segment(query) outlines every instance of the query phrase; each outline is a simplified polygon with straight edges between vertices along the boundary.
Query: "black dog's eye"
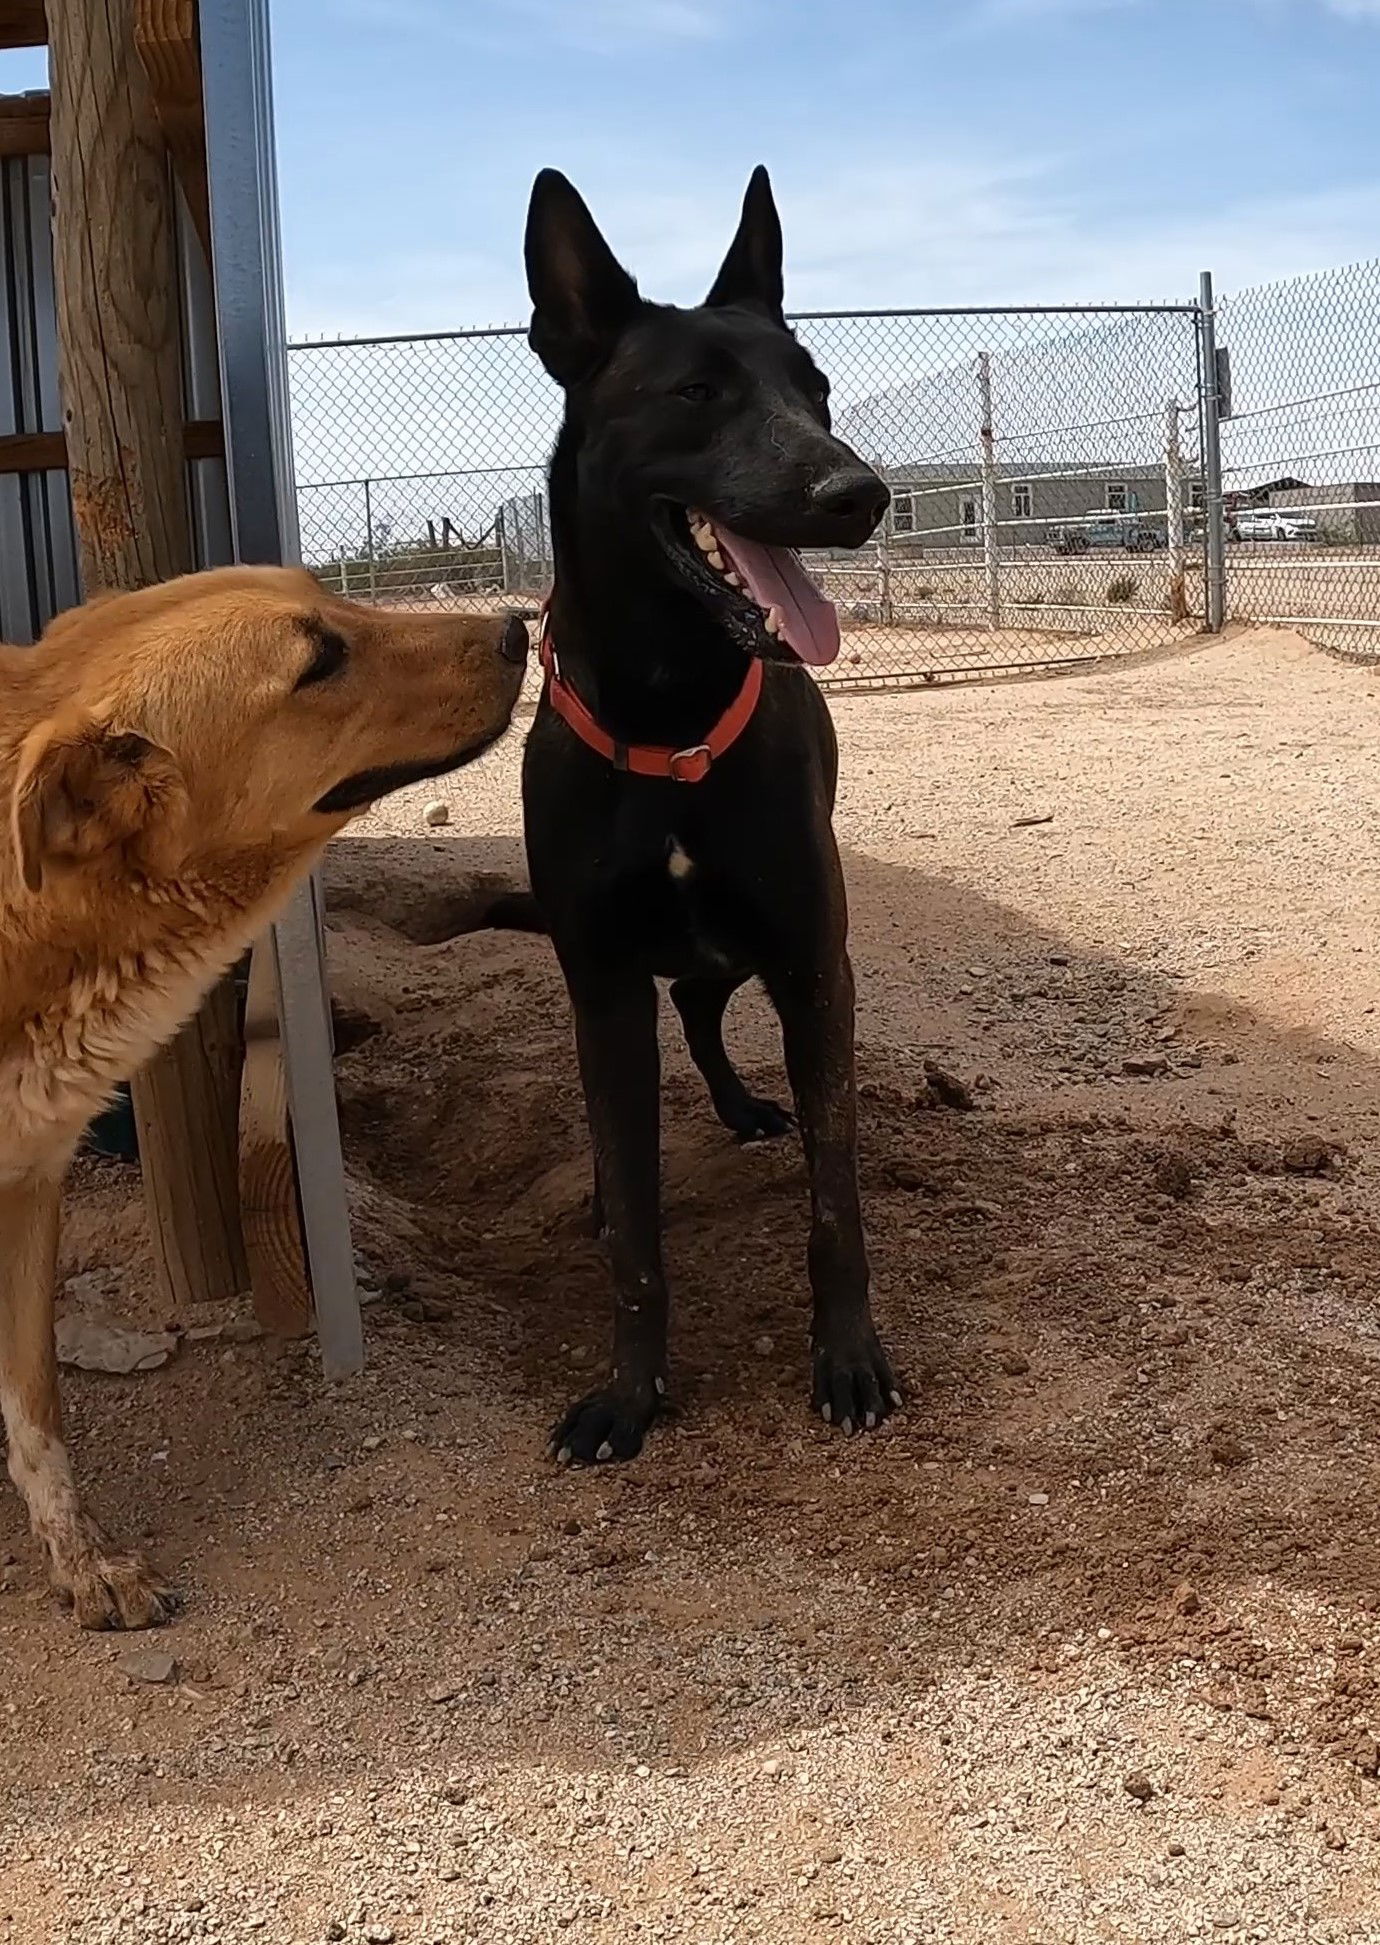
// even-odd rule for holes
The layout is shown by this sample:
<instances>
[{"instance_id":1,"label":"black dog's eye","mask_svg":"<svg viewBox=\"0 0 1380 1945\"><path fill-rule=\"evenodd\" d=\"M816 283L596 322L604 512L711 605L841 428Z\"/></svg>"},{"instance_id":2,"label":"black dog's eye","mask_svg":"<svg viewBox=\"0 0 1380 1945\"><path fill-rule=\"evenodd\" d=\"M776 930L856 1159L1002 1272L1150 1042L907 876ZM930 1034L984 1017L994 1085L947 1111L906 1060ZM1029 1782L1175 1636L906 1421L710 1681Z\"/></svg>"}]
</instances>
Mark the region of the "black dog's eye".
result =
<instances>
[{"instance_id":1,"label":"black dog's eye","mask_svg":"<svg viewBox=\"0 0 1380 1945\"><path fill-rule=\"evenodd\" d=\"M316 642L316 651L311 661L299 677L295 687L299 690L329 679L339 673L345 667L349 648L343 637L328 629L313 631Z\"/></svg>"},{"instance_id":2,"label":"black dog's eye","mask_svg":"<svg viewBox=\"0 0 1380 1945\"><path fill-rule=\"evenodd\" d=\"M830 390L826 381L816 381L808 387L808 395L813 403L821 407L827 405L830 395Z\"/></svg>"},{"instance_id":3,"label":"black dog's eye","mask_svg":"<svg viewBox=\"0 0 1380 1945\"><path fill-rule=\"evenodd\" d=\"M718 396L716 388L708 383L700 382L693 382L678 388L677 396L689 402L700 404L711 402Z\"/></svg>"}]
</instances>

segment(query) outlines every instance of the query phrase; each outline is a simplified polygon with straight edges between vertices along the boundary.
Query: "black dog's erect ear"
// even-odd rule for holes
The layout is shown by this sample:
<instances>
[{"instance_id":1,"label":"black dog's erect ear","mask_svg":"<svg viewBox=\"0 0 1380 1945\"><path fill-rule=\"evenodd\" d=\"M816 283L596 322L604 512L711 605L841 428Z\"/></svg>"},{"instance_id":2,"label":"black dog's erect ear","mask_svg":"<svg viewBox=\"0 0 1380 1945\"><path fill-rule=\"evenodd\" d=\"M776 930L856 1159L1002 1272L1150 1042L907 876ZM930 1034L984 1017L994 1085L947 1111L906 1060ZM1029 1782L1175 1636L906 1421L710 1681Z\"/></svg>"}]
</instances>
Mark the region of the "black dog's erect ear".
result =
<instances>
[{"instance_id":1,"label":"black dog's erect ear","mask_svg":"<svg viewBox=\"0 0 1380 1945\"><path fill-rule=\"evenodd\" d=\"M528 285L534 308L528 342L551 376L563 385L570 385L589 375L606 358L622 329L638 314L642 302L635 282L614 257L581 196L562 173L546 168L537 175L530 200L525 237L525 257Z\"/></svg>"},{"instance_id":2,"label":"black dog's erect ear","mask_svg":"<svg viewBox=\"0 0 1380 1945\"><path fill-rule=\"evenodd\" d=\"M760 165L753 172L744 199L739 227L705 303L709 307L748 305L766 310L772 318L783 323L783 235L766 168Z\"/></svg>"}]
</instances>

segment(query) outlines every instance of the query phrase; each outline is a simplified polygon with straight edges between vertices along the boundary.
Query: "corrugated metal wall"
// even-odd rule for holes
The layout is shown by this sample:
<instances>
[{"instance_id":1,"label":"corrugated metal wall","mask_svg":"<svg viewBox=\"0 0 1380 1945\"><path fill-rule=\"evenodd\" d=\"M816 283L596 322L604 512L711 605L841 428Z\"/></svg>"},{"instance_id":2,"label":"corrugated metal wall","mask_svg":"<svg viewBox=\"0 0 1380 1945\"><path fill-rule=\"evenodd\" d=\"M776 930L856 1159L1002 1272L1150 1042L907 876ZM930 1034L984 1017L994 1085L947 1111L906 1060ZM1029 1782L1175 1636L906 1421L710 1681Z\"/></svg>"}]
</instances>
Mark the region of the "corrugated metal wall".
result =
<instances>
[{"instance_id":1,"label":"corrugated metal wall","mask_svg":"<svg viewBox=\"0 0 1380 1945\"><path fill-rule=\"evenodd\" d=\"M61 430L50 224L50 170L47 156L0 161L0 434L55 432ZM65 473L0 474L0 639L21 642L33 639L53 613L77 600L76 549Z\"/></svg>"},{"instance_id":2,"label":"corrugated metal wall","mask_svg":"<svg viewBox=\"0 0 1380 1945\"><path fill-rule=\"evenodd\" d=\"M0 160L0 435L61 431L50 215L50 166L48 156ZM80 599L77 555L66 473L0 474L0 641L33 641L53 614ZM183 318L184 414L191 419L219 419L220 399L212 290L205 258L179 200L179 287ZM218 565L233 559L224 462L199 460L188 467L194 542L199 565Z\"/></svg>"}]
</instances>

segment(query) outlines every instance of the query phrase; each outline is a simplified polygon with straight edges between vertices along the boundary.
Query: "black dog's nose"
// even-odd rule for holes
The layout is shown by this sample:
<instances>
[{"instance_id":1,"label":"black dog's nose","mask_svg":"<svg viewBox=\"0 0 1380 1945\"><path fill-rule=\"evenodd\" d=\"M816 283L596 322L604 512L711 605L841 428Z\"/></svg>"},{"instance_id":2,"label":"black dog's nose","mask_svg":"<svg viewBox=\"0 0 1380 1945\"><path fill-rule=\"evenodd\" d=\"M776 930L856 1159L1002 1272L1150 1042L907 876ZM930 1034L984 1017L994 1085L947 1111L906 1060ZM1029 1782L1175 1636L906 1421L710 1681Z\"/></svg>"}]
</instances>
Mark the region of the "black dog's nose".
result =
<instances>
[{"instance_id":1,"label":"black dog's nose","mask_svg":"<svg viewBox=\"0 0 1380 1945\"><path fill-rule=\"evenodd\" d=\"M517 666L526 662L530 645L526 620L521 614L515 613L508 616L499 643L499 654L507 661Z\"/></svg>"},{"instance_id":2,"label":"black dog's nose","mask_svg":"<svg viewBox=\"0 0 1380 1945\"><path fill-rule=\"evenodd\" d=\"M880 520L890 500L890 490L875 472L864 466L851 466L829 475L813 484L810 495L814 508L819 512L833 518L859 522L866 520L870 529Z\"/></svg>"}]
</instances>

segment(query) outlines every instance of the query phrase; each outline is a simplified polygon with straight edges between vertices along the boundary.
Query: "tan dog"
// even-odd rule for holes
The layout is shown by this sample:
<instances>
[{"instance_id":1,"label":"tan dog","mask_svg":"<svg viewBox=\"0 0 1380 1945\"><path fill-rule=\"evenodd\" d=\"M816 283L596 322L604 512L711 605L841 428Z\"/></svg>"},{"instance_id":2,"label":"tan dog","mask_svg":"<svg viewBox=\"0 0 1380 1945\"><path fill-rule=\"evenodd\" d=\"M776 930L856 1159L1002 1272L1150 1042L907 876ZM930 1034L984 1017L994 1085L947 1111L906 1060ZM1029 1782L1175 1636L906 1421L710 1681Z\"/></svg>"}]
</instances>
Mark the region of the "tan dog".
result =
<instances>
[{"instance_id":1,"label":"tan dog","mask_svg":"<svg viewBox=\"0 0 1380 1945\"><path fill-rule=\"evenodd\" d=\"M528 639L520 620L383 614L329 595L303 570L239 567L91 603L59 618L36 648L0 647L0 781L10 825L0 845L0 1390L12 1475L48 1555L53 1583L85 1627L143 1627L167 1616L172 1592L143 1557L117 1548L83 1510L62 1440L52 1324L61 1183L84 1127L110 1096L193 1011L204 993L256 937L335 832L387 791L471 761L505 730L521 686Z\"/></svg>"}]
</instances>

